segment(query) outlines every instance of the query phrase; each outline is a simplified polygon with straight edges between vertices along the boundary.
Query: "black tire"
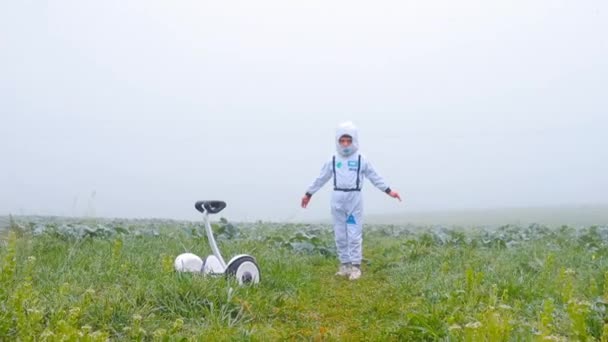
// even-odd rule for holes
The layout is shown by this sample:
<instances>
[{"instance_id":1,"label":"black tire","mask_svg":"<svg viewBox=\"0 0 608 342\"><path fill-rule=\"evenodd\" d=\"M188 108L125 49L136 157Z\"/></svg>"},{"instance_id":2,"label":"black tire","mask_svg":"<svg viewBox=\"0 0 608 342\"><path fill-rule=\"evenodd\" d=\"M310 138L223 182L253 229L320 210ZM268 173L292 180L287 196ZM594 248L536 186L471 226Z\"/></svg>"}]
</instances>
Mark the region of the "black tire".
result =
<instances>
[{"instance_id":1,"label":"black tire","mask_svg":"<svg viewBox=\"0 0 608 342\"><path fill-rule=\"evenodd\" d=\"M228 265L225 276L235 278L240 285L247 284L255 284L261 282L261 276L259 267L254 257L248 256L243 256L233 261L233 262ZM244 266L244 269L239 269Z\"/></svg>"}]
</instances>

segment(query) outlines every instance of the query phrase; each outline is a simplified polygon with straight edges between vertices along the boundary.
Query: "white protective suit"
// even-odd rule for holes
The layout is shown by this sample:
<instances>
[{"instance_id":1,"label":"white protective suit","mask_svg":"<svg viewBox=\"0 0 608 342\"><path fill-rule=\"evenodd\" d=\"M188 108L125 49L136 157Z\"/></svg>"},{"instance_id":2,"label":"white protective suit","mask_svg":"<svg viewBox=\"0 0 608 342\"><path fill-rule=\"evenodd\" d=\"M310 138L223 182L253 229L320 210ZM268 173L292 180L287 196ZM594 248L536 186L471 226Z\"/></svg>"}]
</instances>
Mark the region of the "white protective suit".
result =
<instances>
[{"instance_id":1,"label":"white protective suit","mask_svg":"<svg viewBox=\"0 0 608 342\"><path fill-rule=\"evenodd\" d=\"M335 237L339 260L342 264L351 263L357 265L361 265L362 255L363 200L361 192L365 178L369 179L372 184L382 191L390 193L390 189L383 179L375 170L370 162L358 152L358 134L357 129L350 121L339 125L335 135L337 152L329 161L324 164L319 176L309 187L306 193L310 197L326 184L332 177L334 189L331 200L331 212L333 217ZM352 136L352 145L347 148L340 146L339 139L344 135Z\"/></svg>"}]
</instances>

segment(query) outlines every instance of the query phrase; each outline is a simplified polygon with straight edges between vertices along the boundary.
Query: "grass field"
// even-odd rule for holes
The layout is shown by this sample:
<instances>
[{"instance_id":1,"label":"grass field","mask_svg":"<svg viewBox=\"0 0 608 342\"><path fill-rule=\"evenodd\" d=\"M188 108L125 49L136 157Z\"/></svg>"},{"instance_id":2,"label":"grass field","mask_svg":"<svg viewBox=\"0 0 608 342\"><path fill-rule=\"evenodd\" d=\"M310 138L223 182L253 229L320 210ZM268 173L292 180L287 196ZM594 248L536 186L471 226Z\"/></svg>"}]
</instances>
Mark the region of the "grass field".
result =
<instances>
[{"instance_id":1,"label":"grass field","mask_svg":"<svg viewBox=\"0 0 608 342\"><path fill-rule=\"evenodd\" d=\"M608 226L595 226L579 229L567 227L550 228L539 225L510 225L489 229L450 229L428 226L371 225L365 226L363 277L357 281L334 277L337 265L331 230L328 226L303 224L251 224L234 226L224 220L214 225L224 257L245 252L256 257L263 273L260 285L239 287L233 280L175 273L172 260L185 250L203 256L211 253L199 223L176 222L62 222L37 218L34 222L11 222L11 232L4 234L0 250L0 340L76 341L123 340L191 341L206 340L343 340L465 341L608 340L608 267Z\"/></svg>"}]
</instances>

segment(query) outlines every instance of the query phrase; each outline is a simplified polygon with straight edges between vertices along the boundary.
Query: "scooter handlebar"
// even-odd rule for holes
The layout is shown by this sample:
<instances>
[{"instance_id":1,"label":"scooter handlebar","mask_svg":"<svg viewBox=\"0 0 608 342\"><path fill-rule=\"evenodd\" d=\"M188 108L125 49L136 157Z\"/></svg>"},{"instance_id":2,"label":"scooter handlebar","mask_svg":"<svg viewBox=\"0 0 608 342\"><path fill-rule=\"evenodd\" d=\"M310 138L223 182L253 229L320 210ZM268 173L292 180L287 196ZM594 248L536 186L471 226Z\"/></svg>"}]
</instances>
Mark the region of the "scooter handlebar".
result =
<instances>
[{"instance_id":1,"label":"scooter handlebar","mask_svg":"<svg viewBox=\"0 0 608 342\"><path fill-rule=\"evenodd\" d=\"M204 214L205 210L210 214L214 214L218 213L223 210L226 206L226 202L222 201L197 201L195 204L195 208L200 212Z\"/></svg>"}]
</instances>

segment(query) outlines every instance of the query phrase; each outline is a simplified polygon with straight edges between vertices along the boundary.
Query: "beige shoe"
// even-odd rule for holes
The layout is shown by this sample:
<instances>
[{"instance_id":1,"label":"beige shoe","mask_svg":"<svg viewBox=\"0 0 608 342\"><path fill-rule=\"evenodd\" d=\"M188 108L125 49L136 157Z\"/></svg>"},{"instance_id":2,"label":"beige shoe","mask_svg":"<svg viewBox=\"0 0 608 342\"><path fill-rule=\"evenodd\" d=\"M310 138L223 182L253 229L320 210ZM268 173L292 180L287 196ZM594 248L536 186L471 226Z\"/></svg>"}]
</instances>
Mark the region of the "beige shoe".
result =
<instances>
[{"instance_id":1,"label":"beige shoe","mask_svg":"<svg viewBox=\"0 0 608 342\"><path fill-rule=\"evenodd\" d=\"M352 267L349 277L349 280L356 280L360 278L362 274L360 268L356 267Z\"/></svg>"},{"instance_id":2,"label":"beige shoe","mask_svg":"<svg viewBox=\"0 0 608 342\"><path fill-rule=\"evenodd\" d=\"M351 270L351 266L349 265L340 265L338 272L335 273L336 276L344 276L348 277L350 274Z\"/></svg>"}]
</instances>

